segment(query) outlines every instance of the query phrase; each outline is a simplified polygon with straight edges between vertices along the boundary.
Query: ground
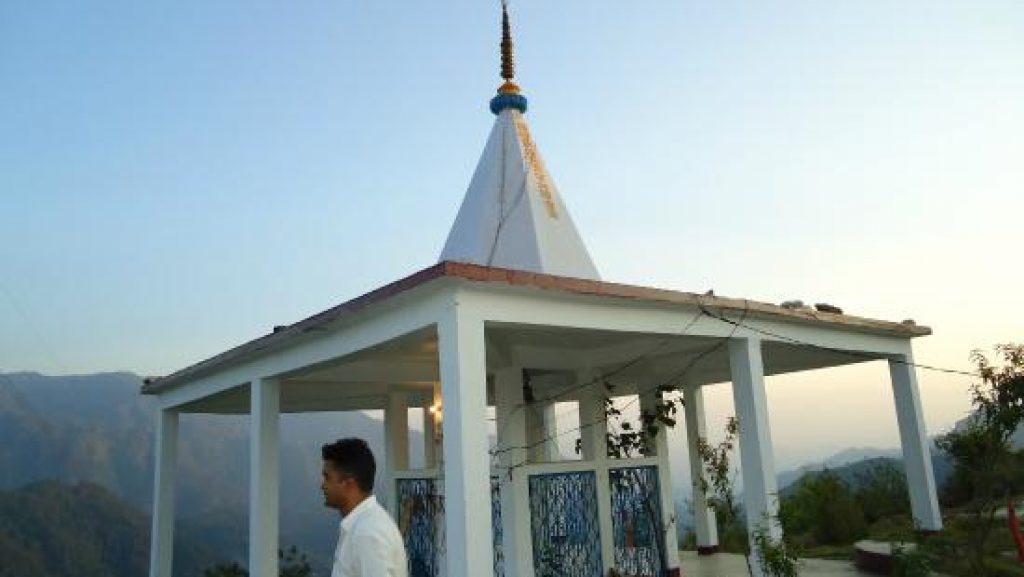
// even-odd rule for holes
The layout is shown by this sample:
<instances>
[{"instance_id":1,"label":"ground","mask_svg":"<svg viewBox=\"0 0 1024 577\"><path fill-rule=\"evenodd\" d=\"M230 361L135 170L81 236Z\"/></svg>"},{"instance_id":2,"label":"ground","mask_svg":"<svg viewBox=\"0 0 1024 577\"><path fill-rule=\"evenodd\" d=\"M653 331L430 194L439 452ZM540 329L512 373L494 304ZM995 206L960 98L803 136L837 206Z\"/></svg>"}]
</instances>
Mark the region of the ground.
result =
<instances>
[{"instance_id":1,"label":"ground","mask_svg":"<svg viewBox=\"0 0 1024 577\"><path fill-rule=\"evenodd\" d=\"M694 551L680 551L683 577L743 577L747 575L747 571L743 557L737 554L721 553L712 556L698 557ZM816 559L808 559L803 561L800 571L801 577L876 577L871 574L856 570L851 562Z\"/></svg>"}]
</instances>

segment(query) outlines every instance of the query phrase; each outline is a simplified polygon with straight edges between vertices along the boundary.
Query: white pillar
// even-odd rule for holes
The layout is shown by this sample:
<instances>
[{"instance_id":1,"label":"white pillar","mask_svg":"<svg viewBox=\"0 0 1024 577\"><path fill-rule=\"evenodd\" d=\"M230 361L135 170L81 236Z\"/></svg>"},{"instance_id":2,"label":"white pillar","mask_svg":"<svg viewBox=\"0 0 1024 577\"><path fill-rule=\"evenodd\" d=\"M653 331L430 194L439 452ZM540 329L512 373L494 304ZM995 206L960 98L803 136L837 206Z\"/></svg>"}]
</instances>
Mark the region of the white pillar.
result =
<instances>
[{"instance_id":1,"label":"white pillar","mask_svg":"<svg viewBox=\"0 0 1024 577\"><path fill-rule=\"evenodd\" d=\"M438 324L439 355L444 412L443 432L447 574L453 577L477 577L491 574L493 570L486 390L487 382L483 320L455 301Z\"/></svg>"},{"instance_id":2,"label":"white pillar","mask_svg":"<svg viewBox=\"0 0 1024 577\"><path fill-rule=\"evenodd\" d=\"M889 360L889 366L896 407L897 417L907 482L915 525L919 530L936 531L942 530L942 520L938 503L928 438L926 432L918 385L912 355L908 354Z\"/></svg>"},{"instance_id":3,"label":"white pillar","mask_svg":"<svg viewBox=\"0 0 1024 577\"><path fill-rule=\"evenodd\" d=\"M527 433L527 447L528 445L527 457L530 462L540 462L545 461L545 450L543 408L543 404L534 402L524 405Z\"/></svg>"},{"instance_id":4,"label":"white pillar","mask_svg":"<svg viewBox=\"0 0 1024 577\"><path fill-rule=\"evenodd\" d=\"M644 412L656 416L658 402L661 396L660 392L656 390L646 390L639 394L641 416ZM658 422L659 431L652 444L644 454L643 457L656 457L664 454L666 445L665 428ZM643 424L641 419L640 425L642 428Z\"/></svg>"},{"instance_id":5,"label":"white pillar","mask_svg":"<svg viewBox=\"0 0 1024 577\"><path fill-rule=\"evenodd\" d=\"M384 416L385 424L385 494L381 500L384 506L389 509L393 517L398 518L398 512L395 507L396 490L395 485L395 473L409 469L409 443L408 402L406 396L402 393L393 392L389 394Z\"/></svg>"},{"instance_id":6,"label":"white pillar","mask_svg":"<svg viewBox=\"0 0 1024 577\"><path fill-rule=\"evenodd\" d=\"M440 388L436 383L433 387L433 398L429 405L424 407L424 435L423 439L424 445L424 464L425 468L433 468L439 466L438 433L440 431L439 422L442 412L435 410L440 407L441 399Z\"/></svg>"},{"instance_id":7,"label":"white pillar","mask_svg":"<svg viewBox=\"0 0 1024 577\"><path fill-rule=\"evenodd\" d=\"M579 413L581 444L581 452L583 460L602 461L607 460L607 418L604 408L603 397L599 385L583 388L579 401Z\"/></svg>"},{"instance_id":8,"label":"white pillar","mask_svg":"<svg viewBox=\"0 0 1024 577\"><path fill-rule=\"evenodd\" d=\"M554 402L544 404L543 415L543 432L545 440L543 447L544 460L550 462L558 461L562 459L561 452L559 448L558 427L556 406Z\"/></svg>"},{"instance_id":9,"label":"white pillar","mask_svg":"<svg viewBox=\"0 0 1024 577\"><path fill-rule=\"evenodd\" d=\"M495 395L498 438L496 446L502 451L498 453L504 564L506 577L530 577L534 576L528 488L528 478L524 466L527 456L526 445L526 408L524 404L522 368L517 365L497 370L495 374Z\"/></svg>"},{"instance_id":10,"label":"white pillar","mask_svg":"<svg viewBox=\"0 0 1024 577\"><path fill-rule=\"evenodd\" d=\"M698 438L707 440L706 421L703 396L700 386L694 386L684 391L684 410L692 492L697 549L699 555L707 555L716 553L719 546L715 513L709 505L700 479L703 474L703 465L698 448Z\"/></svg>"},{"instance_id":11,"label":"white pillar","mask_svg":"<svg viewBox=\"0 0 1024 577\"><path fill-rule=\"evenodd\" d=\"M280 382L274 379L257 379L251 382L250 457L249 549L249 575L253 577L278 577L279 487L279 438Z\"/></svg>"},{"instance_id":12,"label":"white pillar","mask_svg":"<svg viewBox=\"0 0 1024 577\"><path fill-rule=\"evenodd\" d=\"M151 536L150 577L171 577L172 571L176 470L179 415L176 409L160 409L157 416L155 436L155 474Z\"/></svg>"},{"instance_id":13,"label":"white pillar","mask_svg":"<svg viewBox=\"0 0 1024 577\"><path fill-rule=\"evenodd\" d=\"M773 540L779 540L782 534L778 516L778 491L767 406L761 345L760 338L736 338L729 341L730 366L732 375L734 402L739 423L739 440L745 511L747 518L748 533L752 543L754 533L760 528ZM752 563L754 577L762 575L758 558L755 552Z\"/></svg>"},{"instance_id":14,"label":"white pillar","mask_svg":"<svg viewBox=\"0 0 1024 577\"><path fill-rule=\"evenodd\" d=\"M605 571L615 566L614 551L614 537L611 504L611 493L608 467L610 463L607 454L607 418L604 406L602 390L599 385L583 388L579 401L579 412L582 455L584 460L592 460L596 478L598 514L602 556L602 565Z\"/></svg>"},{"instance_id":15,"label":"white pillar","mask_svg":"<svg viewBox=\"0 0 1024 577\"><path fill-rule=\"evenodd\" d=\"M528 456L530 462L551 462L559 459L559 454L557 447L557 427L553 403L542 401L537 401L525 406L527 426L527 443L529 447Z\"/></svg>"},{"instance_id":16,"label":"white pillar","mask_svg":"<svg viewBox=\"0 0 1024 577\"><path fill-rule=\"evenodd\" d=\"M678 540L676 532L676 515L668 446L668 439L667 430L664 425L659 424L659 429L648 456L658 458L658 474L660 497L662 508L661 514L663 523L664 535L663 543L666 555L666 566L669 571L680 568L678 552ZM657 390L649 390L640 395L641 410L653 415L657 413L657 406L662 397L662 393Z\"/></svg>"}]
</instances>

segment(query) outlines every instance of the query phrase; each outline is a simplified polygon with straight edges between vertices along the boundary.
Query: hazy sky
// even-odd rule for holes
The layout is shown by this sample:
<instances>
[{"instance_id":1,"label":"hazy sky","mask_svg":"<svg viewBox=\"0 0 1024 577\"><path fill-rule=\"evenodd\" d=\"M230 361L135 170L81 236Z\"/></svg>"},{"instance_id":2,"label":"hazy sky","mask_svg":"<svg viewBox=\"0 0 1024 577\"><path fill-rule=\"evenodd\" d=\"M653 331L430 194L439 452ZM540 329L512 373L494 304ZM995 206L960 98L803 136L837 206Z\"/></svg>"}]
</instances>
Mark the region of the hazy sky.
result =
<instances>
[{"instance_id":1,"label":"hazy sky","mask_svg":"<svg viewBox=\"0 0 1024 577\"><path fill-rule=\"evenodd\" d=\"M0 369L68 373L119 369L164 374L435 262L493 120L486 107L497 79L498 2L235 1L158 3L122 2L6 2L0 10ZM604 279L777 302L793 298L841 305L848 313L931 325L936 334L915 342L918 362L964 368L970 349L1024 338L1024 307L1020 303L1024 160L1024 2L1010 1L598 2L512 0L520 81L531 103L527 120ZM849 445L896 445L895 419L885 366L873 365L770 380L770 411L780 460ZM921 372L921 388L930 432L945 429L967 410L966 379ZM727 386L707 393L715 423L732 410Z\"/></svg>"}]
</instances>

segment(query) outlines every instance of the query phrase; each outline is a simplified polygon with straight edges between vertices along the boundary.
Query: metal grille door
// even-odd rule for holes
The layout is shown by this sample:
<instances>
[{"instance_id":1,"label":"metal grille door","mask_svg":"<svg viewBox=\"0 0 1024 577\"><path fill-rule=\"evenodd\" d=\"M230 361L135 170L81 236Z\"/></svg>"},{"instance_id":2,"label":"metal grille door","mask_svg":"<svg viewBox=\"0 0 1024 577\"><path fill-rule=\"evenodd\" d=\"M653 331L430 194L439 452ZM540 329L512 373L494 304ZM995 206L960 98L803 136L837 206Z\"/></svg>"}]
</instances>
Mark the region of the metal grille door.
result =
<instances>
[{"instance_id":1,"label":"metal grille door","mask_svg":"<svg viewBox=\"0 0 1024 577\"><path fill-rule=\"evenodd\" d=\"M418 478L416 479L397 479L396 483L399 527L404 538L408 561L409 577L439 577L441 556L444 549L444 498L439 494L436 480L432 478Z\"/></svg>"},{"instance_id":2,"label":"metal grille door","mask_svg":"<svg viewBox=\"0 0 1024 577\"><path fill-rule=\"evenodd\" d=\"M529 491L535 574L539 577L602 577L602 568L595 471L581 471L575 472L535 475L529 478Z\"/></svg>"},{"instance_id":3,"label":"metal grille door","mask_svg":"<svg viewBox=\"0 0 1024 577\"><path fill-rule=\"evenodd\" d=\"M635 577L661 577L665 572L664 529L662 518L658 469L654 466L616 468L609 470L612 505L615 565L624 576Z\"/></svg>"}]
</instances>

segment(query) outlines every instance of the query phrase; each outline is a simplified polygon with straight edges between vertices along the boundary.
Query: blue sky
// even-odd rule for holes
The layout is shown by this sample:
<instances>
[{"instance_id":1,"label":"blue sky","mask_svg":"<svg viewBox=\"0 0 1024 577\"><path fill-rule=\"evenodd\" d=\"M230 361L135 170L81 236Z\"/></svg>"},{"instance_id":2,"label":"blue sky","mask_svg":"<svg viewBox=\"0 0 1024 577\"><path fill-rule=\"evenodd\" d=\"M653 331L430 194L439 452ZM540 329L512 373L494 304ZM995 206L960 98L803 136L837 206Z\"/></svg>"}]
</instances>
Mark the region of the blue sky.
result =
<instances>
[{"instance_id":1,"label":"blue sky","mask_svg":"<svg viewBox=\"0 0 1024 577\"><path fill-rule=\"evenodd\" d=\"M32 369L55 374L123 369L163 374L435 262L493 120L486 106L497 83L498 2L393 3L385 2L21 2L0 4L0 370ZM1017 2L542 2L512 2L520 82L531 103L528 122L604 279L778 302L790 298L837 303L850 313L899 320L910 317L934 327L936 335L917 342L918 361L964 368L970 349L1021 338L1024 308L1019 302L1024 136L1024 4ZM782 379L772 388L773 420L844 394L865 412L885 411L886 427L847 427L856 442L885 444L896 437L885 371L864 367ZM921 374L930 429L946 428L968 408L962 380ZM776 425L776 441L804 444L800 429ZM816 410L823 428L842 416ZM711 393L712 408L723 415L728 408Z\"/></svg>"}]
</instances>

